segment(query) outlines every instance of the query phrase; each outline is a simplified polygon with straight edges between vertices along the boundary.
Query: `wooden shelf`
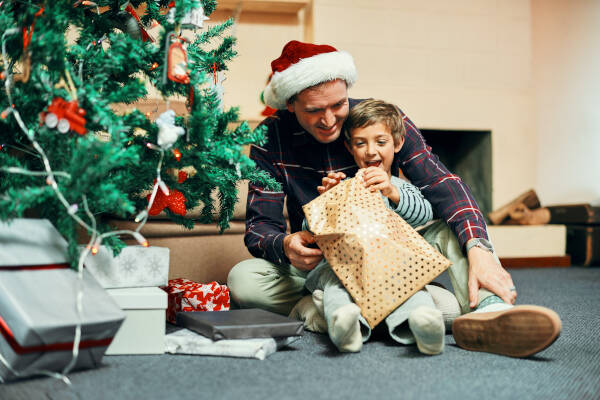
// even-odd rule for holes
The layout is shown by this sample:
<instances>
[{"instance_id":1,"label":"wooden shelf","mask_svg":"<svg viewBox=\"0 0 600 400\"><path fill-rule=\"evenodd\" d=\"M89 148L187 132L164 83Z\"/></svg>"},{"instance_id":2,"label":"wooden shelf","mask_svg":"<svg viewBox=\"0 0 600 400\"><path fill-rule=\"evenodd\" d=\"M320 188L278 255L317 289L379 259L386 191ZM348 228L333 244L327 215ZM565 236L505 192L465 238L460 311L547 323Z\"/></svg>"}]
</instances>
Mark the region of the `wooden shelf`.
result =
<instances>
[{"instance_id":1,"label":"wooden shelf","mask_svg":"<svg viewBox=\"0 0 600 400\"><path fill-rule=\"evenodd\" d=\"M310 0L222 0L217 2L217 11L235 11L240 3L242 7L242 12L246 11L253 12L269 13L290 14L296 14L310 4Z\"/></svg>"}]
</instances>

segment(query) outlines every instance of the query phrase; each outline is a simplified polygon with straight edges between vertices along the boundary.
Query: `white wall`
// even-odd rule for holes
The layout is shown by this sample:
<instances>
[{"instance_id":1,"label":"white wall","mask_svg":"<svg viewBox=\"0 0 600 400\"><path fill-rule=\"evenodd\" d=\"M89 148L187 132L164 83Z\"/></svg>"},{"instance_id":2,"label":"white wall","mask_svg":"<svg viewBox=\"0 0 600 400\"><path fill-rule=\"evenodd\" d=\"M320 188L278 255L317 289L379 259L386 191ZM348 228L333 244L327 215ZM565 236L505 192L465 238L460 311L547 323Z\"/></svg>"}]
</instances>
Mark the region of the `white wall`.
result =
<instances>
[{"instance_id":1,"label":"white wall","mask_svg":"<svg viewBox=\"0 0 600 400\"><path fill-rule=\"evenodd\" d=\"M314 35L316 42L330 43L353 54L358 68L359 78L350 95L356 97L378 97L397 103L420 128L492 130L493 207L497 207L536 185L536 137L533 122L531 59L531 15L530 2L523 0L422 0L315 0Z\"/></svg>"},{"instance_id":2,"label":"white wall","mask_svg":"<svg viewBox=\"0 0 600 400\"><path fill-rule=\"evenodd\" d=\"M314 0L314 42L330 44L353 53L360 77L350 93L352 97L378 97L397 103L420 128L492 130L493 207L498 207L530 188L536 189L543 204L600 200L600 57L600 0ZM304 40L303 12L296 16L242 12L237 29L239 57L233 62L227 75L225 101L227 105L240 105L243 119L257 120L263 107L257 99L268 75L271 60L278 57L284 44L291 39ZM212 16L214 21L232 15L224 12Z\"/></svg>"},{"instance_id":3,"label":"white wall","mask_svg":"<svg viewBox=\"0 0 600 400\"><path fill-rule=\"evenodd\" d=\"M536 188L543 203L549 204L581 202L592 202L600 205L600 0L532 0L533 25L533 69L535 80L535 121L538 140L537 184Z\"/></svg>"}]
</instances>

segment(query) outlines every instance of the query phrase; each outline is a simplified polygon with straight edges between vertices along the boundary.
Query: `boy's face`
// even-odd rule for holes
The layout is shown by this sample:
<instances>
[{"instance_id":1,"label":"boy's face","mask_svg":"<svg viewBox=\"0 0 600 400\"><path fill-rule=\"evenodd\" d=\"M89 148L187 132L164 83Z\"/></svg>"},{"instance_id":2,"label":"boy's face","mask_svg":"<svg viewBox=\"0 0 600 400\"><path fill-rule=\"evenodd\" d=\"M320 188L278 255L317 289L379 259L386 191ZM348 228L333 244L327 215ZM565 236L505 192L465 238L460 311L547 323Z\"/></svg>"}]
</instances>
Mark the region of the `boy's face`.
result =
<instances>
[{"instance_id":1,"label":"boy's face","mask_svg":"<svg viewBox=\"0 0 600 400\"><path fill-rule=\"evenodd\" d=\"M377 167L382 169L389 175L391 175L391 167L395 152L399 152L404 142L404 138L395 144L389 128L380 122L366 127L356 128L351 131L351 141L349 145L346 141L346 146L353 156L355 161L359 168Z\"/></svg>"},{"instance_id":2,"label":"boy's face","mask_svg":"<svg viewBox=\"0 0 600 400\"><path fill-rule=\"evenodd\" d=\"M349 107L346 81L338 80L323 83L317 86L306 89L299 93L294 101L286 103L289 111L295 113L297 119L301 126L315 138L319 143L330 143L336 140L340 135L343 123L349 112Z\"/></svg>"}]
</instances>

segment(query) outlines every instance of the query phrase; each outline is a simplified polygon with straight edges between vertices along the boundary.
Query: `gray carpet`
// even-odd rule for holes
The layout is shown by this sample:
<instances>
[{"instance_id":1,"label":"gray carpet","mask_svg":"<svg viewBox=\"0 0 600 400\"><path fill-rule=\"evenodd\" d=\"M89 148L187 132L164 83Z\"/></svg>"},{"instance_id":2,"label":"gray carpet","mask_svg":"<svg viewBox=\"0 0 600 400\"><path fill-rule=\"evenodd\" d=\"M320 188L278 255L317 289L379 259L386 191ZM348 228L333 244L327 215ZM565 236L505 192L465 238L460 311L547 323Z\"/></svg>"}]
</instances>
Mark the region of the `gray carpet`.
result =
<instances>
[{"instance_id":1,"label":"gray carpet","mask_svg":"<svg viewBox=\"0 0 600 400\"><path fill-rule=\"evenodd\" d=\"M0 386L0 400L70 399L364 399L368 398L437 399L600 399L600 268L589 269L573 267L566 268L510 270L519 291L519 303L544 305L555 309L563 320L563 333L550 348L527 359L514 359L496 355L464 351L456 346L451 335L446 335L446 349L442 355L431 357L423 356L413 347L404 347L397 345L381 333L365 345L360 354L339 354L330 344L327 336L308 333L287 349L279 351L263 361L243 359L191 356L106 356L100 369L71 373L72 389L62 383L48 378L39 378ZM446 285L447 276L439 280Z\"/></svg>"}]
</instances>

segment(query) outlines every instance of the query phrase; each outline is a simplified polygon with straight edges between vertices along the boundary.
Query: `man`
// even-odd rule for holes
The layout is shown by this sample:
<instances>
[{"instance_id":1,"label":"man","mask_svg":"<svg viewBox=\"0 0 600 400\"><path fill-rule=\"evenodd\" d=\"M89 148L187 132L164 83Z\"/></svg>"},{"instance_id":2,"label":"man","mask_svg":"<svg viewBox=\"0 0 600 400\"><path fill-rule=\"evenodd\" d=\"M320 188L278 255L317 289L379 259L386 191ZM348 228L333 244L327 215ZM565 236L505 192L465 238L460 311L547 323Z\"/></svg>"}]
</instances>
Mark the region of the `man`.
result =
<instances>
[{"instance_id":1,"label":"man","mask_svg":"<svg viewBox=\"0 0 600 400\"><path fill-rule=\"evenodd\" d=\"M250 182L247 207L245 244L256 259L241 262L231 270L228 281L232 297L241 307L257 307L288 315L296 304L303 301L305 276L324 256L309 232L300 230L303 217L302 206L318 196L317 188L329 173L342 172L352 177L357 169L352 157L346 150L340 133L349 109L361 101L348 98L347 90L356 80L356 70L351 55L327 45L316 45L292 41L285 45L280 57L271 63L273 75L264 93L265 104L280 111L263 122L268 127L268 141L264 147L252 146L250 155L258 167L266 171L281 184L282 190L274 193ZM428 227L422 233L425 239L454 263L448 272L463 314L475 308L480 314L474 318L469 315L461 317L455 322L455 336L459 345L469 349L521 356L532 354L551 344L560 333L560 318L552 311L538 306L527 310L512 306L516 299L517 293L510 275L501 267L488 240L484 218L468 188L458 176L451 174L431 151L412 122L405 115L406 137L402 150L395 156L392 171L396 175L401 171L423 194L431 203L437 216L443 220ZM493 342L493 334L479 334L474 342L470 335L474 324L483 332L492 332L500 326L523 334L504 338L499 349ZM530 333L532 329L537 330L538 341L525 346L521 337ZM286 235L286 224L283 211L286 199L291 233ZM540 331L538 324L547 327Z\"/></svg>"}]
</instances>

